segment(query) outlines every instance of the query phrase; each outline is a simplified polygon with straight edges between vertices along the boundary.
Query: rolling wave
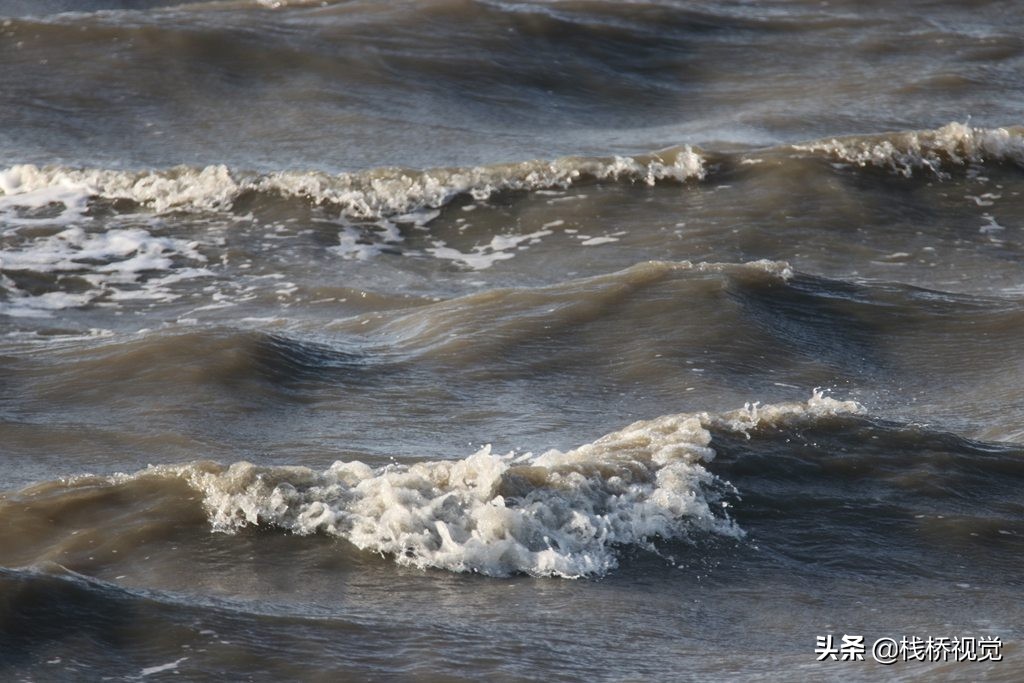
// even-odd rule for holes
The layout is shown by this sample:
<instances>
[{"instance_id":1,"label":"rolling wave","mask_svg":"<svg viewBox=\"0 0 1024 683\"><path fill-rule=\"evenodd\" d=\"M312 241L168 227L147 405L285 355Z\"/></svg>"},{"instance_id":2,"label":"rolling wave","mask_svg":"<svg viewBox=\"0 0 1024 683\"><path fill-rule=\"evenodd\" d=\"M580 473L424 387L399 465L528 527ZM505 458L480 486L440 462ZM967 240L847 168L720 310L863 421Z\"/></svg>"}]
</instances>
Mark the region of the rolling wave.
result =
<instances>
[{"instance_id":1,"label":"rolling wave","mask_svg":"<svg viewBox=\"0 0 1024 683\"><path fill-rule=\"evenodd\" d=\"M85 217L95 203L113 204L118 211L185 212L229 211L244 208L252 196L301 199L354 219L387 219L424 224L438 215L434 212L460 197L482 202L502 193L535 192L598 182L618 182L646 184L699 182L742 167L752 173L772 173L776 164L796 163L792 157L837 161L855 167L875 167L909 178L917 171L927 171L932 177L947 178L958 169L987 164L1024 165L1024 128L974 128L954 122L939 129L821 140L793 146L734 152L709 152L685 145L646 154L605 158L568 157L547 161L538 160L476 167L419 170L392 168L337 174L314 171L287 171L256 173L230 169L223 165L136 171L23 164L0 170L0 213L16 221L44 207L63 207L58 217L65 222ZM766 159L774 162L761 171L757 168Z\"/></svg>"},{"instance_id":2,"label":"rolling wave","mask_svg":"<svg viewBox=\"0 0 1024 683\"><path fill-rule=\"evenodd\" d=\"M224 166L133 172L20 165L0 171L0 210L16 207L29 208L57 203L82 207L88 200L127 201L157 212L230 210L237 201L250 194L305 198L314 204L331 206L347 216L366 219L390 217L415 221L423 219L408 214L441 207L460 195L482 201L497 193L565 188L580 182L607 180L652 184L666 180L681 182L705 176L703 157L688 146L645 155L604 159L568 158L484 167L422 171L382 169L361 173L280 172L269 174L234 173Z\"/></svg>"},{"instance_id":3,"label":"rolling wave","mask_svg":"<svg viewBox=\"0 0 1024 683\"><path fill-rule=\"evenodd\" d=\"M339 460L323 471L301 466L203 462L154 466L132 473L44 482L0 498L0 509L9 523L0 536L10 551L9 562L32 566L57 561L76 567L102 553L115 568L151 543L180 543L205 529L234 535L250 529L343 539L336 552L384 555L398 565L505 577L519 574L569 578L604 576L641 550L669 559L703 553L722 555L722 541L742 552L757 551L769 565L830 568L856 574L901 571L921 577L943 574L919 562L984 544L1016 548L1024 535L1016 493L1024 475L1019 445L986 443L866 415L862 405L814 394L808 401L748 406L735 411L682 413L640 421L574 449L499 456L486 447L466 457L380 465ZM995 571L1009 571L1012 554L996 553L984 562ZM23 532L57 516L63 523L28 535ZM877 566L879 544L889 548L885 566ZM904 538L898 549L890 547L893 537Z\"/></svg>"},{"instance_id":4,"label":"rolling wave","mask_svg":"<svg viewBox=\"0 0 1024 683\"><path fill-rule=\"evenodd\" d=\"M556 377L624 390L643 383L647 415L681 392L698 391L706 399L735 391L776 401L790 387L834 386L862 391L889 410L942 419L964 431L991 439L1016 439L1021 431L1015 406L1021 395L1016 354L1024 313L1020 298L957 294L891 283L830 279L794 272L788 263L768 261L733 264L652 261L612 273L536 287L497 288L436 301L407 302L366 313L328 309L329 318L296 319L287 324L220 320L219 308L202 328L172 324L61 342L62 336L40 337L7 357L8 382L23 398L76 410L114 408L143 397L186 414L217 407L317 405L316 421L345 423L355 401L381 404L420 389L435 397L417 413L425 423L477 407L512 420L516 410L540 410L551 401L577 401L556 389L502 406L495 383ZM933 378L939 370L957 392L933 392ZM97 396L96 385L117 389ZM590 397L606 407L606 394Z\"/></svg>"},{"instance_id":5,"label":"rolling wave","mask_svg":"<svg viewBox=\"0 0 1024 683\"><path fill-rule=\"evenodd\" d=\"M26 503L38 498L45 507L64 506L84 494L120 497L119 488L162 491L160 481L183 481L199 493L212 529L229 533L251 525L279 528L300 535L322 533L343 538L359 549L389 555L400 565L503 576L519 573L570 578L604 575L618 565L617 549L629 546L650 547L655 539L685 539L694 534L716 534L739 539L743 534L726 512L734 491L705 467L715 456L710 429L742 434L769 425L797 424L860 411L860 406L816 394L806 402L749 407L721 414L677 414L639 422L570 451L550 450L539 455L494 455L488 446L465 458L373 467L357 461L336 463L322 473L295 466L264 467L241 461L226 467L211 462L154 466L136 474L105 478L82 477L63 483L45 483L24 491L2 505L39 513Z\"/></svg>"},{"instance_id":6,"label":"rolling wave","mask_svg":"<svg viewBox=\"0 0 1024 683\"><path fill-rule=\"evenodd\" d=\"M823 140L795 146L796 150L825 154L837 160L861 167L875 167L890 170L902 176L910 177L917 171L923 171L941 178L949 177L949 171L954 168L989 163L1009 163L1024 167L1024 129L1019 126L1004 128L976 128L960 123L952 123L934 130L912 131L873 136L855 136Z\"/></svg>"}]
</instances>

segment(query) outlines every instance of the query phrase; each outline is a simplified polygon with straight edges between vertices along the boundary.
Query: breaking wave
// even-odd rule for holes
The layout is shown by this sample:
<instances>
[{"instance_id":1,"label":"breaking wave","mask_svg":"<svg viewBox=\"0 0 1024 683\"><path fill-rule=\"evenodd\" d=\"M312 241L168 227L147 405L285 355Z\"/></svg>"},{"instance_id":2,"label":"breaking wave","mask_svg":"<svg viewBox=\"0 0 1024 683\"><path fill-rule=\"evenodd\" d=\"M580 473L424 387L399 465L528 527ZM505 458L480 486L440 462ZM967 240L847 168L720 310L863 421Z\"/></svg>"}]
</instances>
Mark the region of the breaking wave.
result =
<instances>
[{"instance_id":1,"label":"breaking wave","mask_svg":"<svg viewBox=\"0 0 1024 683\"><path fill-rule=\"evenodd\" d=\"M947 177L949 167L990 162L1009 162L1024 166L1024 130L1020 127L996 128L977 128L954 122L937 129L896 133L879 136L857 136L823 140L795 146L796 150L827 154L840 161L863 167L871 166L890 170L902 176L910 177L917 171L929 172L939 177Z\"/></svg>"},{"instance_id":2,"label":"breaking wave","mask_svg":"<svg viewBox=\"0 0 1024 683\"><path fill-rule=\"evenodd\" d=\"M733 488L704 468L714 457L710 428L740 434L759 427L786 424L861 411L860 405L815 394L806 402L747 407L722 414L675 414L638 422L566 453L554 449L539 455L494 455L488 446L467 458L373 467L358 461L335 463L321 473L302 467L263 467L240 461L226 467L207 462L175 466L155 466L136 474L114 476L109 482L120 485L155 478L185 479L200 494L211 525L216 531L231 532L255 524L303 534L323 533L343 538L360 549L389 555L400 565L500 576L523 574L572 578L604 575L617 566L617 549L627 546L651 547L655 540L684 539L695 533L741 538L744 533L726 513Z\"/></svg>"},{"instance_id":3,"label":"breaking wave","mask_svg":"<svg viewBox=\"0 0 1024 683\"><path fill-rule=\"evenodd\" d=\"M441 207L462 194L482 201L499 192L564 188L584 180L607 180L641 182L651 185L663 180L683 181L705 177L704 159L689 146L642 156L593 159L577 157L470 168L417 171L387 168L360 173L329 173L286 171L264 174L235 172L222 165L201 168L179 167L164 171L126 171L17 165L0 172L0 211L14 207L34 207L54 203L82 207L91 199L131 202L159 213L178 211L213 211L230 209L241 197L255 193L308 199L312 203L331 206L351 218L366 219L393 217Z\"/></svg>"},{"instance_id":4,"label":"breaking wave","mask_svg":"<svg viewBox=\"0 0 1024 683\"><path fill-rule=\"evenodd\" d=\"M425 170L381 168L368 171L334 174L318 171L284 171L261 173L233 170L224 165L134 171L25 164L15 165L0 171L0 214L15 225L43 207L64 207L58 217L65 221L84 215L95 202L117 203L118 211L142 208L158 213L231 210L253 195L303 199L353 219L398 219L423 224L437 215L433 213L461 195L480 202L503 192L531 192L597 181L617 181L654 185L664 181L683 182L704 179L731 160L743 164L757 163L757 156L791 157L793 153L819 155L855 166L881 168L909 178L921 170L945 179L953 168L994 162L1024 165L1024 130L1020 127L976 128L960 123L951 123L938 129L825 139L787 147L714 154L685 145L643 155L602 158L569 157L465 168L441 168Z\"/></svg>"}]
</instances>

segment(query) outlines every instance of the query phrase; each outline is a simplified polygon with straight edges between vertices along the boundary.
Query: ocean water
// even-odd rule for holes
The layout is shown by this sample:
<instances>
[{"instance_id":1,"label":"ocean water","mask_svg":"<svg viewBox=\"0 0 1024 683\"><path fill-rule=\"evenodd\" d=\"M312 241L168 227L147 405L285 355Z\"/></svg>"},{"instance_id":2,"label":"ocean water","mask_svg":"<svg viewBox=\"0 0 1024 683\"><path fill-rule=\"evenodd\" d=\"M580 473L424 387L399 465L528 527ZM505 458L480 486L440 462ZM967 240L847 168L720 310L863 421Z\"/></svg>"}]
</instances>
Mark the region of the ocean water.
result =
<instances>
[{"instance_id":1,"label":"ocean water","mask_svg":"<svg viewBox=\"0 0 1024 683\"><path fill-rule=\"evenodd\" d=\"M0 680L521 681L1021 680L1024 603L1024 11L1013 1L613 1L0 0L0 582ZM960 661L939 654L883 665L872 653L878 638L1000 639L999 659ZM862 635L863 658L832 661L819 642Z\"/></svg>"}]
</instances>

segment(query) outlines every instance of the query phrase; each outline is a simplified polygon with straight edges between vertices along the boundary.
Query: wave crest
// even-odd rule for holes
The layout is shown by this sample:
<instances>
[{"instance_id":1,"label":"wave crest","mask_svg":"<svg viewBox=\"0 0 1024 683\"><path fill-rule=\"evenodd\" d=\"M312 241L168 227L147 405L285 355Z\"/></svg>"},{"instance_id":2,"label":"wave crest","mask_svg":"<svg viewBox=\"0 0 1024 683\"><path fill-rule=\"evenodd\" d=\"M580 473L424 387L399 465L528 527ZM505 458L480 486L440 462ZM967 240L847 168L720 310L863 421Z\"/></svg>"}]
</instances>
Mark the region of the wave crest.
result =
<instances>
[{"instance_id":1,"label":"wave crest","mask_svg":"<svg viewBox=\"0 0 1024 683\"><path fill-rule=\"evenodd\" d=\"M647 155L598 159L577 157L468 168L419 171L389 168L356 173L331 174L322 172L283 171L264 174L236 172L221 164L204 168L178 167L163 171L125 171L22 164L0 171L0 207L44 205L53 201L67 202L69 197L80 199L126 200L151 208L154 212L228 210L244 194L255 193L307 199L315 204L330 205L351 218L375 219L399 216L419 211L440 208L459 195L468 195L480 202L499 192L568 187L585 179L641 182L651 185L663 180L683 181L705 177L704 158L688 146Z\"/></svg>"},{"instance_id":2,"label":"wave crest","mask_svg":"<svg viewBox=\"0 0 1024 683\"><path fill-rule=\"evenodd\" d=\"M937 129L887 134L883 136L861 136L845 138L835 138L798 145L793 148L801 151L826 153L840 161L862 167L871 166L887 169L910 178L916 171L928 171L942 178L948 175L943 169L950 165L980 164L989 161L1003 161L1024 164L1024 132L1019 128L977 128L954 122Z\"/></svg>"},{"instance_id":3,"label":"wave crest","mask_svg":"<svg viewBox=\"0 0 1024 683\"><path fill-rule=\"evenodd\" d=\"M571 451L551 450L540 455L494 455L488 446L466 458L373 468L361 462L337 462L320 474L304 467L261 467L242 461L225 468L207 463L181 466L157 466L125 478L181 476L203 495L203 504L214 529L229 532L251 525L266 525L299 534L325 533L346 539L359 548L392 556L401 565L503 576L519 573L570 578L603 575L617 566L616 548L632 545L647 547L656 539L680 539L695 531L739 538L745 533L725 514L732 487L705 469L714 456L710 429L742 433L760 427L861 411L858 403L839 401L815 393L807 402L754 406L723 414L675 414L635 423Z\"/></svg>"}]
</instances>

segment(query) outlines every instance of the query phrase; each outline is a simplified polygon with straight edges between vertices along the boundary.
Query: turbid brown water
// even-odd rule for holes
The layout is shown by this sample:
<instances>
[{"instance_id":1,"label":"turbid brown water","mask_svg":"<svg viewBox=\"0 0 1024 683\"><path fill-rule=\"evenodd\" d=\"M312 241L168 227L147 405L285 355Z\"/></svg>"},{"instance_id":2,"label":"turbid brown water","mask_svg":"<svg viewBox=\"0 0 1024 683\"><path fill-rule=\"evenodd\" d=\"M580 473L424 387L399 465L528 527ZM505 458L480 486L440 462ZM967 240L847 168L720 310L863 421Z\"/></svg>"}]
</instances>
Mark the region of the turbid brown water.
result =
<instances>
[{"instance_id":1,"label":"turbid brown water","mask_svg":"<svg viewBox=\"0 0 1024 683\"><path fill-rule=\"evenodd\" d=\"M1019 680L1024 546L1024 128L1024 16L1014 2L809 3L805 2L213 2L0 0L0 552L0 678L14 680ZM878 664L871 647L879 638L933 638L927 660ZM935 644L937 638L1000 642L1001 661L961 661ZM864 635L864 661L819 661L826 636Z\"/></svg>"}]
</instances>

